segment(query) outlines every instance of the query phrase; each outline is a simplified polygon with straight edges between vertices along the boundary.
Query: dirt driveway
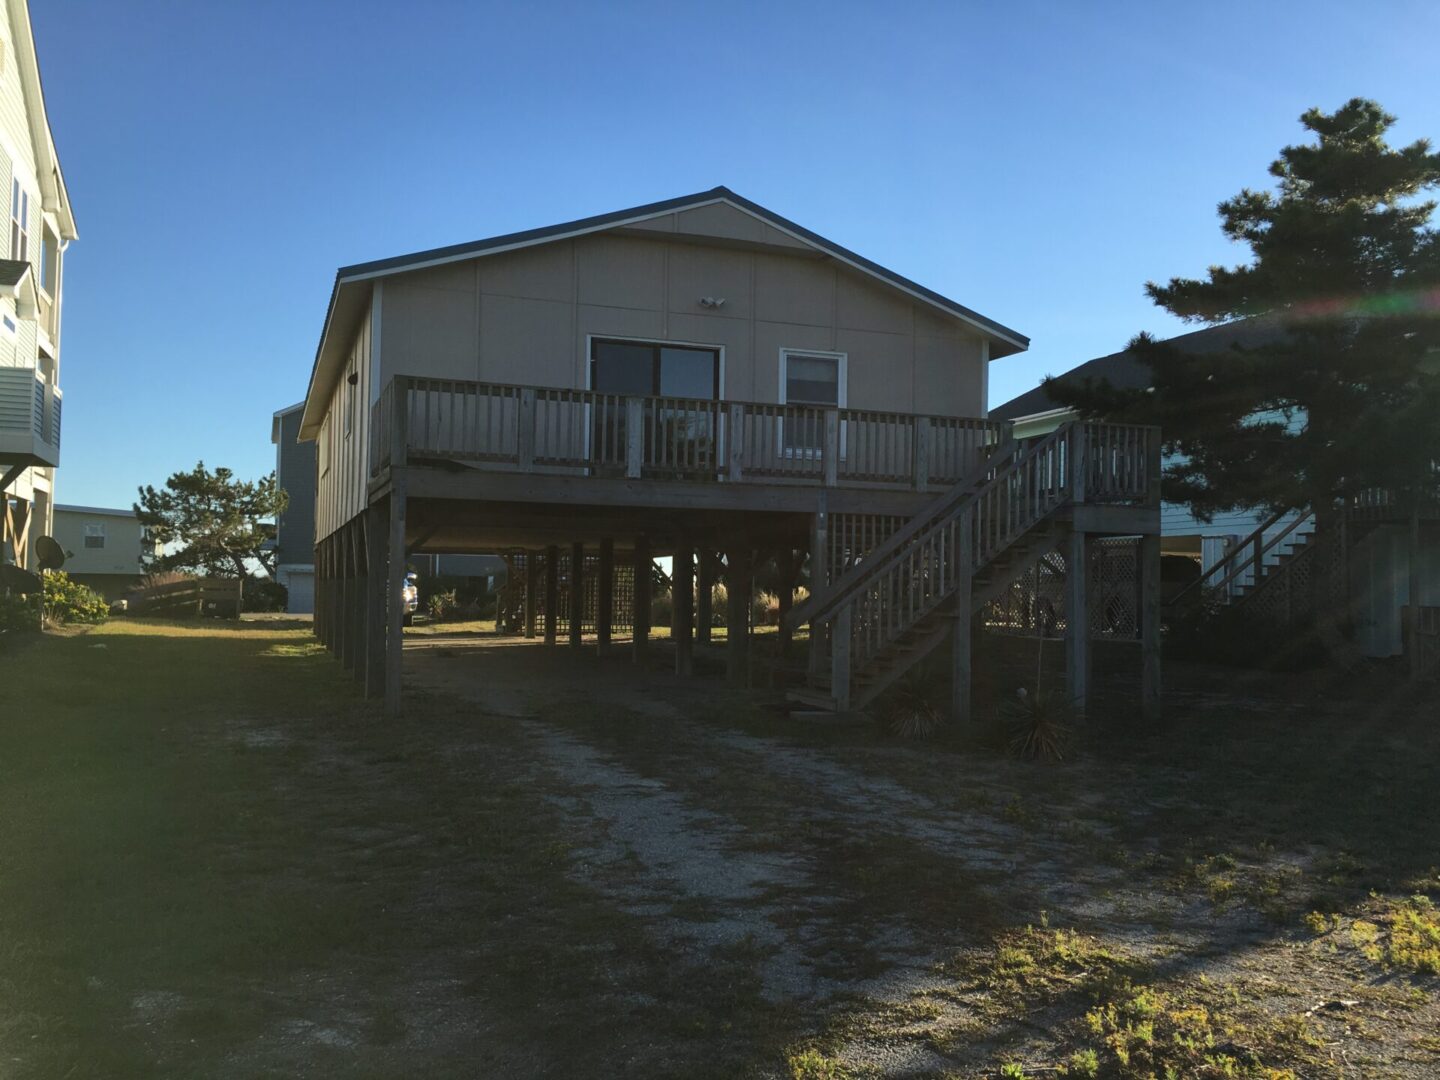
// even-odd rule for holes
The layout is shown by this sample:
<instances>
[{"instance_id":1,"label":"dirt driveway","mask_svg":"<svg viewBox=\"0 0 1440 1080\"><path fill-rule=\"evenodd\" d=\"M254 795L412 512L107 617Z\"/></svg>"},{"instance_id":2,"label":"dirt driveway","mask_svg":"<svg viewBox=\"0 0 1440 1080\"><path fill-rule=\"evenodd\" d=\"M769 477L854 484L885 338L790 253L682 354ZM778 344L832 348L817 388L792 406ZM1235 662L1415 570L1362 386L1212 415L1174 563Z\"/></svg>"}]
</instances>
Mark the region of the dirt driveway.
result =
<instances>
[{"instance_id":1,"label":"dirt driveway","mask_svg":"<svg viewBox=\"0 0 1440 1080\"><path fill-rule=\"evenodd\" d=\"M624 653L610 659L488 639L430 639L407 648L407 674L430 694L470 703L476 725L499 719L514 726L532 790L542 792L561 830L566 878L631 920L659 963L705 989L691 1005L716 1012L687 1036L652 1029L649 964L616 979L622 1007L613 1020L654 1040L626 1068L663 1073L680 1061L716 1063L720 1044L743 1050L721 1070L824 1076L993 1075L1004 1062L1039 1073L1075 1059L1078 1076L1121 1060L1184 1063L1184 1047L1197 1039L1236 1074L1428 1076L1440 1065L1434 978L1399 975L1374 946L1390 915L1360 910L1346 867L1365 856L1324 848L1318 820L1313 841L1299 844L1283 813L1267 824L1204 772L1213 763L1111 752L1096 744L1074 764L1041 766L888 739L868 726L829 728L790 721L778 704L730 693L711 680L679 681L654 668L638 674ZM1202 686L1173 692L1172 713L1285 725L1296 701ZM744 1015L767 1030L727 1039L710 996L729 981L753 996ZM1137 1055L1125 993L1107 1005L1107 987L1118 980L1163 1002ZM1231 813L1249 816L1245 833L1224 827Z\"/></svg>"},{"instance_id":2,"label":"dirt driveway","mask_svg":"<svg viewBox=\"0 0 1440 1080\"><path fill-rule=\"evenodd\" d=\"M1440 722L1433 695L1386 672L1258 678L1168 664L1165 720L1143 728L1097 710L1072 761L1044 766L1012 760L969 732L908 743L873 725L795 721L769 694L730 692L719 678L674 680L657 645L654 666L420 627L406 650L407 714L394 723L302 628L121 620L29 643L0 732L0 912L0 1056L7 1077L27 1078L484 1077L1028 1077L1432 1077L1440 1064L1440 784Z\"/></svg>"}]
</instances>

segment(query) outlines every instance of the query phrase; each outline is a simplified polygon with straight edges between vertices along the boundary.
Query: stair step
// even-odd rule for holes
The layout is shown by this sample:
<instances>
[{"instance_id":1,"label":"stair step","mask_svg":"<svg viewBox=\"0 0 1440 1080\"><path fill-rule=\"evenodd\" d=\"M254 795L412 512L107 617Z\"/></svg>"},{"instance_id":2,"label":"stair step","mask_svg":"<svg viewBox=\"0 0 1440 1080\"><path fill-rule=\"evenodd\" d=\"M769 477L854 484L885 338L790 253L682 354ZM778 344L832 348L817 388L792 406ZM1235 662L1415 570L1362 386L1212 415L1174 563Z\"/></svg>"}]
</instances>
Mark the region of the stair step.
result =
<instances>
[{"instance_id":1,"label":"stair step","mask_svg":"<svg viewBox=\"0 0 1440 1080\"><path fill-rule=\"evenodd\" d=\"M838 704L833 696L828 693L816 690L795 688L790 690L786 694L786 700L792 703L804 706L810 710L814 711L834 713L838 711Z\"/></svg>"}]
</instances>

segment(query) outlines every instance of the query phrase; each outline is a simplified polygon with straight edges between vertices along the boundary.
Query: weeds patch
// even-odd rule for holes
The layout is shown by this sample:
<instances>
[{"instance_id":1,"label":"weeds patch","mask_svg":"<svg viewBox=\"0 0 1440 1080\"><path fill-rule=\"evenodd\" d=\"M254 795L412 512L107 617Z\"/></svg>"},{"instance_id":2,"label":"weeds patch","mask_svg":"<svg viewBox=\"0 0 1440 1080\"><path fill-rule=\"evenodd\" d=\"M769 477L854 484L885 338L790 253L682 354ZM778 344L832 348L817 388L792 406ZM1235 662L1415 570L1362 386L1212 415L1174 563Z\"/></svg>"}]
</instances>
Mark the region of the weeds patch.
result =
<instances>
[{"instance_id":1,"label":"weeds patch","mask_svg":"<svg viewBox=\"0 0 1440 1080\"><path fill-rule=\"evenodd\" d=\"M1124 1080L1149 1080L1153 1077L1240 1078L1244 1080L1283 1080L1295 1064L1316 1062L1320 1044L1302 1017L1270 1017L1258 1009L1247 1009L1238 994L1228 996L1209 981L1174 983L1166 981L1154 964L1123 954L1094 937L1066 930L1030 927L1001 935L989 956L960 959L951 971L965 986L986 996L988 1014L999 1024L1025 1017L1053 1016L1055 1031L1074 1048L1048 1068L1063 1076L1111 1076Z\"/></svg>"}]
</instances>

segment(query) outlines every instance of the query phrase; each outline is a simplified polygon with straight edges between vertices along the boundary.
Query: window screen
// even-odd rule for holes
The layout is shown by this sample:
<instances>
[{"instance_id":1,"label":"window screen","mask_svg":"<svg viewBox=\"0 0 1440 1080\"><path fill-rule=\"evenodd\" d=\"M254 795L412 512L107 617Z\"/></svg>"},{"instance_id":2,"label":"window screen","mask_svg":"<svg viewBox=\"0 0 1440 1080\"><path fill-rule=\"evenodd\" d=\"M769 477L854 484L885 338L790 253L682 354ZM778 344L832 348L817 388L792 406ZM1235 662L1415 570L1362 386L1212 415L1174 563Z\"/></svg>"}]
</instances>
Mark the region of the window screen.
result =
<instances>
[{"instance_id":1,"label":"window screen","mask_svg":"<svg viewBox=\"0 0 1440 1080\"><path fill-rule=\"evenodd\" d=\"M786 402L790 404L806 404L835 407L839 405L839 358L789 353L786 362Z\"/></svg>"}]
</instances>

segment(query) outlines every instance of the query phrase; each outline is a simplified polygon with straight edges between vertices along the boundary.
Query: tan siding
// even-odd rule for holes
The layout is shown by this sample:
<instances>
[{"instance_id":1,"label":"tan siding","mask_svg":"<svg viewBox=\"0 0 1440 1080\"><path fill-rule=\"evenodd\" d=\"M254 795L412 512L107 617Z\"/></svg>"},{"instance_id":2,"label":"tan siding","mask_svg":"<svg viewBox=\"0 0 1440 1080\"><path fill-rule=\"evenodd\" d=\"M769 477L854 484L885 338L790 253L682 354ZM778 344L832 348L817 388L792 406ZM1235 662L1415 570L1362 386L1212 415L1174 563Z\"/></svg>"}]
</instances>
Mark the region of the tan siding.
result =
<instances>
[{"instance_id":1,"label":"tan siding","mask_svg":"<svg viewBox=\"0 0 1440 1080\"><path fill-rule=\"evenodd\" d=\"M366 504L368 476L368 442L371 365L371 321L367 311L366 317L361 320L351 347L345 368L331 395L324 425L319 437L323 445L317 448L322 464L327 466L317 480L316 521L316 540L323 539L363 511ZM350 431L346 435L345 414L347 408L351 410ZM353 372L358 378L353 388L347 380ZM387 284L385 300L388 309L391 293Z\"/></svg>"},{"instance_id":2,"label":"tan siding","mask_svg":"<svg viewBox=\"0 0 1440 1080\"><path fill-rule=\"evenodd\" d=\"M815 326L833 327L836 323L836 272L834 264L811 259L762 254L755 257L755 318L776 322L800 323Z\"/></svg>"},{"instance_id":3,"label":"tan siding","mask_svg":"<svg viewBox=\"0 0 1440 1080\"><path fill-rule=\"evenodd\" d=\"M577 385L576 362L571 343L572 303L485 295L482 299L480 336L481 348L480 376L488 381L562 387Z\"/></svg>"},{"instance_id":4,"label":"tan siding","mask_svg":"<svg viewBox=\"0 0 1440 1080\"><path fill-rule=\"evenodd\" d=\"M597 306L657 310L664 310L666 244L645 239L603 235L596 237L588 237L576 243L578 302Z\"/></svg>"},{"instance_id":5,"label":"tan siding","mask_svg":"<svg viewBox=\"0 0 1440 1080\"><path fill-rule=\"evenodd\" d=\"M690 242L658 228L649 233L601 234L387 279L381 316L380 385L399 373L562 387L586 386L588 336L617 336L711 344L724 349L724 395L730 399L778 401L781 348L847 352L847 402L851 407L977 416L985 411L979 336L899 293L825 258ZM744 221L681 216L685 228L750 230ZM699 304L706 296L726 299L718 311Z\"/></svg>"},{"instance_id":6,"label":"tan siding","mask_svg":"<svg viewBox=\"0 0 1440 1080\"><path fill-rule=\"evenodd\" d=\"M909 334L884 334L871 331L839 330L835 348L851 358L848 364L849 387L847 403L849 407L910 412L921 411L916 409L913 339ZM930 411L928 402L924 411Z\"/></svg>"}]
</instances>

